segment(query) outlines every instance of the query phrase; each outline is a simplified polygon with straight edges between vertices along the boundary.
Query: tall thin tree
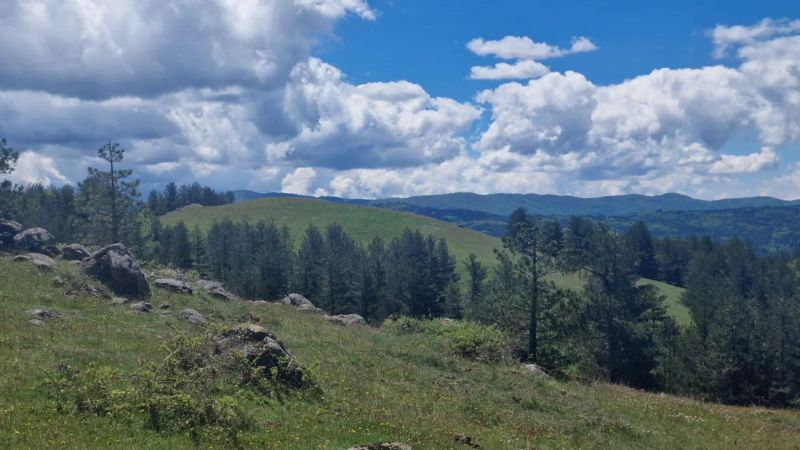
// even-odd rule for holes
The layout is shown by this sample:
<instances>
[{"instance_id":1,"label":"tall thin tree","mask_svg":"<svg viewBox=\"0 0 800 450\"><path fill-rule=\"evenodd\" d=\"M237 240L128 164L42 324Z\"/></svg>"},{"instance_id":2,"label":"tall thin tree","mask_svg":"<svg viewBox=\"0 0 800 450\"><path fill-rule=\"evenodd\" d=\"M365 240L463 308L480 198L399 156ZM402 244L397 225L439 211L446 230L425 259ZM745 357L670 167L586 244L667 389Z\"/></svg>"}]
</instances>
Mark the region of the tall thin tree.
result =
<instances>
[{"instance_id":1,"label":"tall thin tree","mask_svg":"<svg viewBox=\"0 0 800 450\"><path fill-rule=\"evenodd\" d=\"M98 150L98 156L108 162L110 166L109 186L111 213L111 236L113 242L118 242L119 238L119 215L117 201L117 192L118 174L115 170L114 164L123 160L125 151L119 143L111 143L110 141Z\"/></svg>"}]
</instances>

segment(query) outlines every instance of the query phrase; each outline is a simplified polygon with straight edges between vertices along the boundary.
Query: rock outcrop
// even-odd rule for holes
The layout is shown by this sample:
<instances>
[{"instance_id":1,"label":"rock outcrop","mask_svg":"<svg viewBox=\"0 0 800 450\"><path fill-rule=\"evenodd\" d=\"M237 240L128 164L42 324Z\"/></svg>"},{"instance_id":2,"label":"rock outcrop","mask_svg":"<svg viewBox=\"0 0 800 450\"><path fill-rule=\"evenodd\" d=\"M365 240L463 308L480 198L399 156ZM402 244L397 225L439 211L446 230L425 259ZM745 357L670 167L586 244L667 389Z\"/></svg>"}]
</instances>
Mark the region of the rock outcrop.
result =
<instances>
[{"instance_id":1,"label":"rock outcrop","mask_svg":"<svg viewBox=\"0 0 800 450\"><path fill-rule=\"evenodd\" d=\"M62 256L65 260L72 261L80 261L90 256L89 252L83 245L79 244L70 244L62 247Z\"/></svg>"},{"instance_id":2,"label":"rock outcrop","mask_svg":"<svg viewBox=\"0 0 800 450\"><path fill-rule=\"evenodd\" d=\"M154 281L155 286L162 289L167 290L174 292L191 295L193 291L189 285L182 281L176 279L166 278L159 278Z\"/></svg>"},{"instance_id":3,"label":"rock outcrop","mask_svg":"<svg viewBox=\"0 0 800 450\"><path fill-rule=\"evenodd\" d=\"M19 262L29 262L36 266L39 269L45 271L49 271L53 270L56 266L55 261L49 257L49 256L37 253L30 253L23 255L19 255L14 257L14 261Z\"/></svg>"},{"instance_id":4,"label":"rock outcrop","mask_svg":"<svg viewBox=\"0 0 800 450\"><path fill-rule=\"evenodd\" d=\"M361 315L355 314L349 314L345 315L325 315L324 318L330 322L348 326L352 326L359 325L364 326L368 325L365 319Z\"/></svg>"},{"instance_id":5,"label":"rock outcrop","mask_svg":"<svg viewBox=\"0 0 800 450\"><path fill-rule=\"evenodd\" d=\"M202 314L195 310L190 308L180 310L178 317L191 323L198 325L206 325L208 322L206 318Z\"/></svg>"},{"instance_id":6,"label":"rock outcrop","mask_svg":"<svg viewBox=\"0 0 800 450\"><path fill-rule=\"evenodd\" d=\"M18 248L36 252L49 245L54 243L54 238L46 229L37 227L24 230L16 234L13 239L14 241L14 245Z\"/></svg>"},{"instance_id":7,"label":"rock outcrop","mask_svg":"<svg viewBox=\"0 0 800 450\"><path fill-rule=\"evenodd\" d=\"M17 222L8 220L0 219L0 248L11 247L14 243L14 237L22 231L22 225Z\"/></svg>"},{"instance_id":8,"label":"rock outcrop","mask_svg":"<svg viewBox=\"0 0 800 450\"><path fill-rule=\"evenodd\" d=\"M243 357L266 377L271 378L291 388L303 388L311 386L313 383L304 369L294 358L278 338L262 326L251 324L245 324L230 329L221 334L218 344L220 351L235 353L238 357Z\"/></svg>"},{"instance_id":9,"label":"rock outcrop","mask_svg":"<svg viewBox=\"0 0 800 450\"><path fill-rule=\"evenodd\" d=\"M128 249L122 244L113 244L99 250L83 261L80 265L87 274L97 279L106 285L117 295L129 298L149 298L151 291L144 274Z\"/></svg>"},{"instance_id":10,"label":"rock outcrop","mask_svg":"<svg viewBox=\"0 0 800 450\"><path fill-rule=\"evenodd\" d=\"M207 293L211 297L227 301L231 301L236 299L237 297L226 290L221 283L215 281L205 280L200 280L195 283L198 288Z\"/></svg>"},{"instance_id":11,"label":"rock outcrop","mask_svg":"<svg viewBox=\"0 0 800 450\"><path fill-rule=\"evenodd\" d=\"M309 312L317 313L321 314L324 312L322 309L318 308L309 300L303 296L296 293L292 293L285 297L282 301L285 304L293 307L299 310Z\"/></svg>"}]
</instances>

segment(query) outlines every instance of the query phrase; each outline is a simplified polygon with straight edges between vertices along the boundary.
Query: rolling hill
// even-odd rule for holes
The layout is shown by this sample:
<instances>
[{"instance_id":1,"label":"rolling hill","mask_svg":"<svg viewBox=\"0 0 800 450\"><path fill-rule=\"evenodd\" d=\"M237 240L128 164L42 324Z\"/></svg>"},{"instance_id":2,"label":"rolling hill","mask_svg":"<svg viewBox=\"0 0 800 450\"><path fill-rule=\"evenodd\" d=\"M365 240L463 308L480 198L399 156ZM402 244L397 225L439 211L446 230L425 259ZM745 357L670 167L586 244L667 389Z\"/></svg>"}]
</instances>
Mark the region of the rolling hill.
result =
<instances>
[{"instance_id":1,"label":"rolling hill","mask_svg":"<svg viewBox=\"0 0 800 450\"><path fill-rule=\"evenodd\" d=\"M494 260L493 249L499 245L499 240L479 232L463 228L441 221L408 213L371 207L335 203L317 199L301 198L285 198L273 197L214 207L203 207L187 208L170 213L162 217L162 223L168 226L183 222L191 227L196 225L206 229L214 223L227 218L236 221L245 220L256 222L260 220L273 221L277 224L288 226L293 236L298 243L307 227L312 224L322 229L332 223L338 223L357 241L365 245L375 237L390 239L400 235L405 228L418 230L424 234L446 239L459 263L467 258L470 253L474 253L481 261L490 262Z\"/></svg>"},{"instance_id":2,"label":"rolling hill","mask_svg":"<svg viewBox=\"0 0 800 450\"><path fill-rule=\"evenodd\" d=\"M418 230L424 234L446 239L451 250L459 263L458 268L465 280L462 262L473 252L481 261L490 266L495 264L494 249L501 246L500 240L482 233L430 218L410 213L374 207L339 203L316 199L293 197L270 197L221 206L184 208L161 217L162 223L169 227L181 222L190 227L198 226L204 229L219 221L230 219L235 221L246 220L253 222L262 220L288 226L297 244L310 223L322 228L332 223L338 223L357 241L366 244L375 237L390 239L401 234L405 228ZM668 310L681 323L686 323L688 316L686 309L679 301L683 289L650 280L643 280L657 286L666 299ZM584 281L579 277L572 275L560 275L552 278L562 288L580 289Z\"/></svg>"}]
</instances>

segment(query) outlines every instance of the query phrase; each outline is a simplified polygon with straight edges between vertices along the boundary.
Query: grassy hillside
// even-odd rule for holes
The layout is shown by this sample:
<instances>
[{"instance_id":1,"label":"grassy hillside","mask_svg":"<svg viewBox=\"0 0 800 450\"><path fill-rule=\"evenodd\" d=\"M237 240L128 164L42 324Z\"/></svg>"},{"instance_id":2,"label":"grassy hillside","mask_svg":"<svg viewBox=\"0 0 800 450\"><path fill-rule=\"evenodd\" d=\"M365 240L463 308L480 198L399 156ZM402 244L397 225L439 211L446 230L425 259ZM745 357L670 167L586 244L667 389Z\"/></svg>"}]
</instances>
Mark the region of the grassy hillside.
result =
<instances>
[{"instance_id":1,"label":"grassy hillside","mask_svg":"<svg viewBox=\"0 0 800 450\"><path fill-rule=\"evenodd\" d=\"M471 253L476 254L480 260L489 262L494 260L493 249L499 245L499 240L475 231L466 229L444 222L408 213L369 207L334 203L315 199L297 198L266 198L234 204L214 207L187 208L164 215L161 221L166 225L173 225L181 221L190 226L198 225L202 228L210 227L215 221L221 221L227 218L235 221L244 220L255 222L260 220L273 221L279 225L287 225L298 243L309 224L313 224L322 229L332 223L339 223L355 239L363 244L368 244L375 236L389 239L400 235L405 228L417 229L424 234L446 239L459 264Z\"/></svg>"},{"instance_id":2,"label":"grassy hillside","mask_svg":"<svg viewBox=\"0 0 800 450\"><path fill-rule=\"evenodd\" d=\"M357 241L366 244L376 236L388 239L400 235L405 228L418 229L423 233L446 239L451 250L459 262L458 269L463 272L463 262L471 252L487 265L495 264L494 249L502 246L499 239L445 222L409 213L365 206L351 205L304 198L265 198L222 206L187 208L162 216L162 224L171 226L183 221L189 227L196 226L206 229L215 222L230 219L235 221L246 220L253 222L271 220L280 225L288 225L297 243L310 223L322 228L331 223L339 223ZM656 285L666 298L668 309L681 324L688 324L688 311L680 302L681 288L649 280L644 281ZM551 278L562 288L581 289L584 281L576 276L562 274Z\"/></svg>"},{"instance_id":3,"label":"grassy hillside","mask_svg":"<svg viewBox=\"0 0 800 450\"><path fill-rule=\"evenodd\" d=\"M452 355L446 342L435 336L397 334L387 329L345 328L280 305L255 305L241 302L223 303L200 295L190 296L167 293L156 288L152 304L170 303L173 311L191 306L209 317L212 330L247 321L258 321L280 337L299 362L314 372L322 394L305 398L294 396L253 403L248 412L256 422L241 438L242 448L343 449L356 444L400 440L416 449L469 449L456 441L456 436L469 436L484 449L581 448L772 448L795 448L800 438L799 412L722 406L599 383L589 384L540 379L521 371L514 362L477 363ZM0 372L0 448L197 448L186 434L160 434L146 427L144 418L96 417L86 413L60 414L42 388L43 381L62 364L81 370L109 365L125 373L133 373L146 364L163 358L162 343L176 334L200 335L205 329L155 312L143 316L130 313L125 305L111 305L101 298L70 297L50 282L54 276L77 271L73 265L62 263L56 273L42 274L26 264L0 257ZM29 325L29 310L42 307L64 316L43 326ZM200 448L212 445L201 434Z\"/></svg>"}]
</instances>

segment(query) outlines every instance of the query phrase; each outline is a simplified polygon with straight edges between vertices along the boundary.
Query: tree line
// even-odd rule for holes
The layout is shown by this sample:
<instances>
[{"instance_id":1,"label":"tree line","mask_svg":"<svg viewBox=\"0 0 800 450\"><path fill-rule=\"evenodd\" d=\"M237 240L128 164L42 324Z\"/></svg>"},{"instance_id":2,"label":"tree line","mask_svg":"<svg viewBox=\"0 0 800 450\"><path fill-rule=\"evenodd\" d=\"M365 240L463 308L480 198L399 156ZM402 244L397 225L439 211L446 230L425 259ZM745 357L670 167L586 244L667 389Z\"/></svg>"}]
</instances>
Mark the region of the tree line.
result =
<instances>
[{"instance_id":1,"label":"tree line","mask_svg":"<svg viewBox=\"0 0 800 450\"><path fill-rule=\"evenodd\" d=\"M366 247L359 244L338 224L328 225L323 231L312 225L305 230L297 246L288 228L270 222L238 223L226 220L213 224L206 233L196 228L190 231L183 223L164 228L155 220L148 236L153 257L161 264L196 270L211 278L222 281L235 293L250 299L277 299L291 292L299 292L330 313L358 313L371 322L379 322L394 313L420 317L459 316L460 292L456 261L444 240L422 235L419 231L406 230L399 236L389 240L375 238Z\"/></svg>"},{"instance_id":2,"label":"tree line","mask_svg":"<svg viewBox=\"0 0 800 450\"><path fill-rule=\"evenodd\" d=\"M145 248L143 227L155 217L190 204L209 206L232 203L234 199L233 192L219 192L198 183L183 185L168 183L163 191L152 190L144 203L141 199L139 180L132 179L132 171L118 168L124 157L125 149L118 144L109 142L97 150L98 157L109 164L106 170L90 167L85 179L76 185L66 184L60 187L37 184L21 185L5 180L0 183L0 217L20 222L29 227L44 227L61 242L79 242L95 245L103 245L113 242L121 242L140 252ZM14 170L19 154L9 147L5 139L0 139L0 174L10 173Z\"/></svg>"}]
</instances>

